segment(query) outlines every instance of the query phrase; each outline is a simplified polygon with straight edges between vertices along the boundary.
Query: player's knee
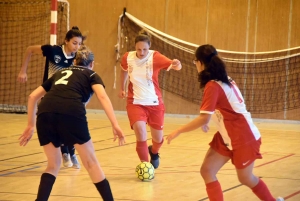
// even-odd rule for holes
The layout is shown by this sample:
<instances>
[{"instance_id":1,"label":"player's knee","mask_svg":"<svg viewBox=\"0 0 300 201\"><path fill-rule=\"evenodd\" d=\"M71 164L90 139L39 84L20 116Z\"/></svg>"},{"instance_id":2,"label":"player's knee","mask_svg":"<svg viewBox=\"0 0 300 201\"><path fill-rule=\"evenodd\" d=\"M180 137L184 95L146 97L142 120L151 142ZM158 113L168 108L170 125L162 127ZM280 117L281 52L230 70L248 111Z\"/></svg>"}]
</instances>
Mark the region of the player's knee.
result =
<instances>
[{"instance_id":1,"label":"player's knee","mask_svg":"<svg viewBox=\"0 0 300 201\"><path fill-rule=\"evenodd\" d=\"M49 161L48 160L47 169L46 167L46 172L48 172L54 175L54 176L58 176L57 175L60 169L61 163L60 159L58 162L58 160L53 162Z\"/></svg>"},{"instance_id":2,"label":"player's knee","mask_svg":"<svg viewBox=\"0 0 300 201\"><path fill-rule=\"evenodd\" d=\"M200 173L202 177L202 178L207 179L205 178L210 178L214 176L214 173L210 170L212 169L207 166L203 165L202 165L200 169Z\"/></svg>"},{"instance_id":3,"label":"player's knee","mask_svg":"<svg viewBox=\"0 0 300 201\"><path fill-rule=\"evenodd\" d=\"M240 183L244 185L252 188L253 187L258 183L258 178L255 176L251 174L249 175L238 175L238 179Z\"/></svg>"},{"instance_id":4,"label":"player's knee","mask_svg":"<svg viewBox=\"0 0 300 201\"><path fill-rule=\"evenodd\" d=\"M94 157L89 157L88 159L84 160L82 160L84 167L88 170L92 169L97 166L98 166L99 163L98 162L96 158Z\"/></svg>"}]
</instances>

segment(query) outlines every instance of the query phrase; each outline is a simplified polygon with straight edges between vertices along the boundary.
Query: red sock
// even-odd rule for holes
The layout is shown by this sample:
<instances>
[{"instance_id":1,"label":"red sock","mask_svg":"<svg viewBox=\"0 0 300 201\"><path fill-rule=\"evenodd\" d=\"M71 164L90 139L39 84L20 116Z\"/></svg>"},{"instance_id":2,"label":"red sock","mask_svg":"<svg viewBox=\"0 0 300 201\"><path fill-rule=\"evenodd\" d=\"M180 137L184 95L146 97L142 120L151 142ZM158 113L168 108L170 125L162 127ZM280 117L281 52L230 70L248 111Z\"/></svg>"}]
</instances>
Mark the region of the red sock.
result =
<instances>
[{"instance_id":1,"label":"red sock","mask_svg":"<svg viewBox=\"0 0 300 201\"><path fill-rule=\"evenodd\" d=\"M164 138L161 139L163 140L159 143L156 142L152 140L152 145L153 143L151 151L153 154L157 154L159 151L159 150L161 147L164 141Z\"/></svg>"},{"instance_id":2,"label":"red sock","mask_svg":"<svg viewBox=\"0 0 300 201\"><path fill-rule=\"evenodd\" d=\"M276 200L271 194L268 188L264 182L260 179L259 180L258 184L254 187L252 189L253 193L261 200L268 201L276 201Z\"/></svg>"},{"instance_id":3,"label":"red sock","mask_svg":"<svg viewBox=\"0 0 300 201\"><path fill-rule=\"evenodd\" d=\"M214 181L206 184L206 190L210 201L223 201L223 194L220 183L217 181L219 180L215 181Z\"/></svg>"},{"instance_id":4,"label":"red sock","mask_svg":"<svg viewBox=\"0 0 300 201\"><path fill-rule=\"evenodd\" d=\"M148 154L148 150L147 141L136 141L136 150L140 160L141 161L149 162Z\"/></svg>"}]
</instances>

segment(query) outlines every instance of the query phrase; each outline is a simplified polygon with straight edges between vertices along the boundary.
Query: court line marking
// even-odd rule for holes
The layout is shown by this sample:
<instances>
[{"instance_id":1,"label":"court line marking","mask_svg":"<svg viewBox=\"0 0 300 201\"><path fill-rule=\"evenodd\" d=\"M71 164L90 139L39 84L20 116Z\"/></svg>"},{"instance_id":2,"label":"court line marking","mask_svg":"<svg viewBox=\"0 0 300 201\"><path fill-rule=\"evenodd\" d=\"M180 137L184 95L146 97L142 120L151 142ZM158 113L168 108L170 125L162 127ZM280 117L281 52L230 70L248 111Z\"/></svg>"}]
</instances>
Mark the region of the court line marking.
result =
<instances>
[{"instance_id":1,"label":"court line marking","mask_svg":"<svg viewBox=\"0 0 300 201\"><path fill-rule=\"evenodd\" d=\"M253 167L255 168L263 166L277 161L282 160L289 157L296 155L294 154L290 154L288 155L277 159L261 164Z\"/></svg>"},{"instance_id":2,"label":"court line marking","mask_svg":"<svg viewBox=\"0 0 300 201\"><path fill-rule=\"evenodd\" d=\"M237 185L222 191L224 193L228 191L232 190L241 186L243 186L243 184L238 184L240 185ZM198 201L203 201L208 199L208 197L206 197L201 199Z\"/></svg>"},{"instance_id":3,"label":"court line marking","mask_svg":"<svg viewBox=\"0 0 300 201\"><path fill-rule=\"evenodd\" d=\"M30 170L36 169L42 167L40 166L35 166L35 167L24 169L18 171L5 173L4 174L0 174L0 178L1 177L13 174L21 172L24 172Z\"/></svg>"},{"instance_id":4,"label":"court line marking","mask_svg":"<svg viewBox=\"0 0 300 201\"><path fill-rule=\"evenodd\" d=\"M300 194L300 190L298 191L297 191L283 198L286 200L289 198L293 197L299 194Z\"/></svg>"}]
</instances>

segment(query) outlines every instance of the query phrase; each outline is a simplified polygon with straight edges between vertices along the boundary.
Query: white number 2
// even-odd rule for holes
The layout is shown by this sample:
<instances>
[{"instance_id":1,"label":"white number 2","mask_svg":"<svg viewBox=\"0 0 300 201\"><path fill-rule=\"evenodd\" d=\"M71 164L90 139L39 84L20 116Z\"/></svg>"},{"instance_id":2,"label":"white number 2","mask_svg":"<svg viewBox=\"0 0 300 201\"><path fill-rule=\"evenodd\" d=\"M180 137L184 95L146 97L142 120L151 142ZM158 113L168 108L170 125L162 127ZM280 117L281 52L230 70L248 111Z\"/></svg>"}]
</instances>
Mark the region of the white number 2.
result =
<instances>
[{"instance_id":1,"label":"white number 2","mask_svg":"<svg viewBox=\"0 0 300 201\"><path fill-rule=\"evenodd\" d=\"M66 70L61 72L63 75L64 73L67 74L55 82L55 85L60 84L62 84L67 85L68 81L67 80L72 74L73 72L70 70Z\"/></svg>"}]
</instances>

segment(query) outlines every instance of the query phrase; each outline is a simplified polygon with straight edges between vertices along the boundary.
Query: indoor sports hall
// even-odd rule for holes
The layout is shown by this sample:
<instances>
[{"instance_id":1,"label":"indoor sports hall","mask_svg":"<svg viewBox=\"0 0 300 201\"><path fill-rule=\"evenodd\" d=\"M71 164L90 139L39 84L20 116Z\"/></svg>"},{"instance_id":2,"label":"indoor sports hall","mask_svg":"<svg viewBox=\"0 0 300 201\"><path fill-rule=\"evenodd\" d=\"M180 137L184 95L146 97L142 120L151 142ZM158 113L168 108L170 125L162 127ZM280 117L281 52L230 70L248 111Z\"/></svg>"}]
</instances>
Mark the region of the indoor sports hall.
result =
<instances>
[{"instance_id":1,"label":"indoor sports hall","mask_svg":"<svg viewBox=\"0 0 300 201\"><path fill-rule=\"evenodd\" d=\"M117 120L125 135L126 143L122 147L113 141L112 127L101 105L94 95L86 106L88 126L97 158L109 182L115 201L210 201L206 192L206 185L200 174L200 168L217 127L213 122L209 122L209 130L206 134L201 128L182 134L169 144L165 140L159 152L160 166L155 171L155 178L149 181L142 181L137 178L136 167L140 163L136 151L136 136L130 125L126 110L126 99L119 99L120 84L121 58L126 52L135 50L135 36L142 28L151 34L151 48L171 59L181 60L182 70L161 71L158 77L165 107L165 116L163 130L165 138L174 130L198 117L203 96L203 90L200 86L195 65L195 51L199 45L211 44L217 48L219 57L223 59L229 76L234 80L243 95L246 106L261 135L262 143L260 149L262 158L255 161L253 170L254 174L264 181L274 198L281 197L287 201L300 201L300 195L300 36L300 0L153 0L149 1L121 0L0 0L0 151L0 201L27 201L36 199L41 175L47 166L47 159L39 142L36 131L26 146L19 146L19 139L27 125L28 95L41 84L44 73L45 58L40 55L32 55L28 66L26 83L18 83L17 78L27 46L44 44L59 45L64 43L66 33L72 26L78 26L87 39L83 42L93 51L95 63L94 69L104 82L106 92L113 106ZM65 167L62 164L48 201L85 201L102 200L92 182L78 155L81 168ZM235 166L229 160L216 175L221 185L225 201L248 201L259 200L248 187L242 184L237 177ZM150 127L147 127L147 143L151 143Z\"/></svg>"}]
</instances>

